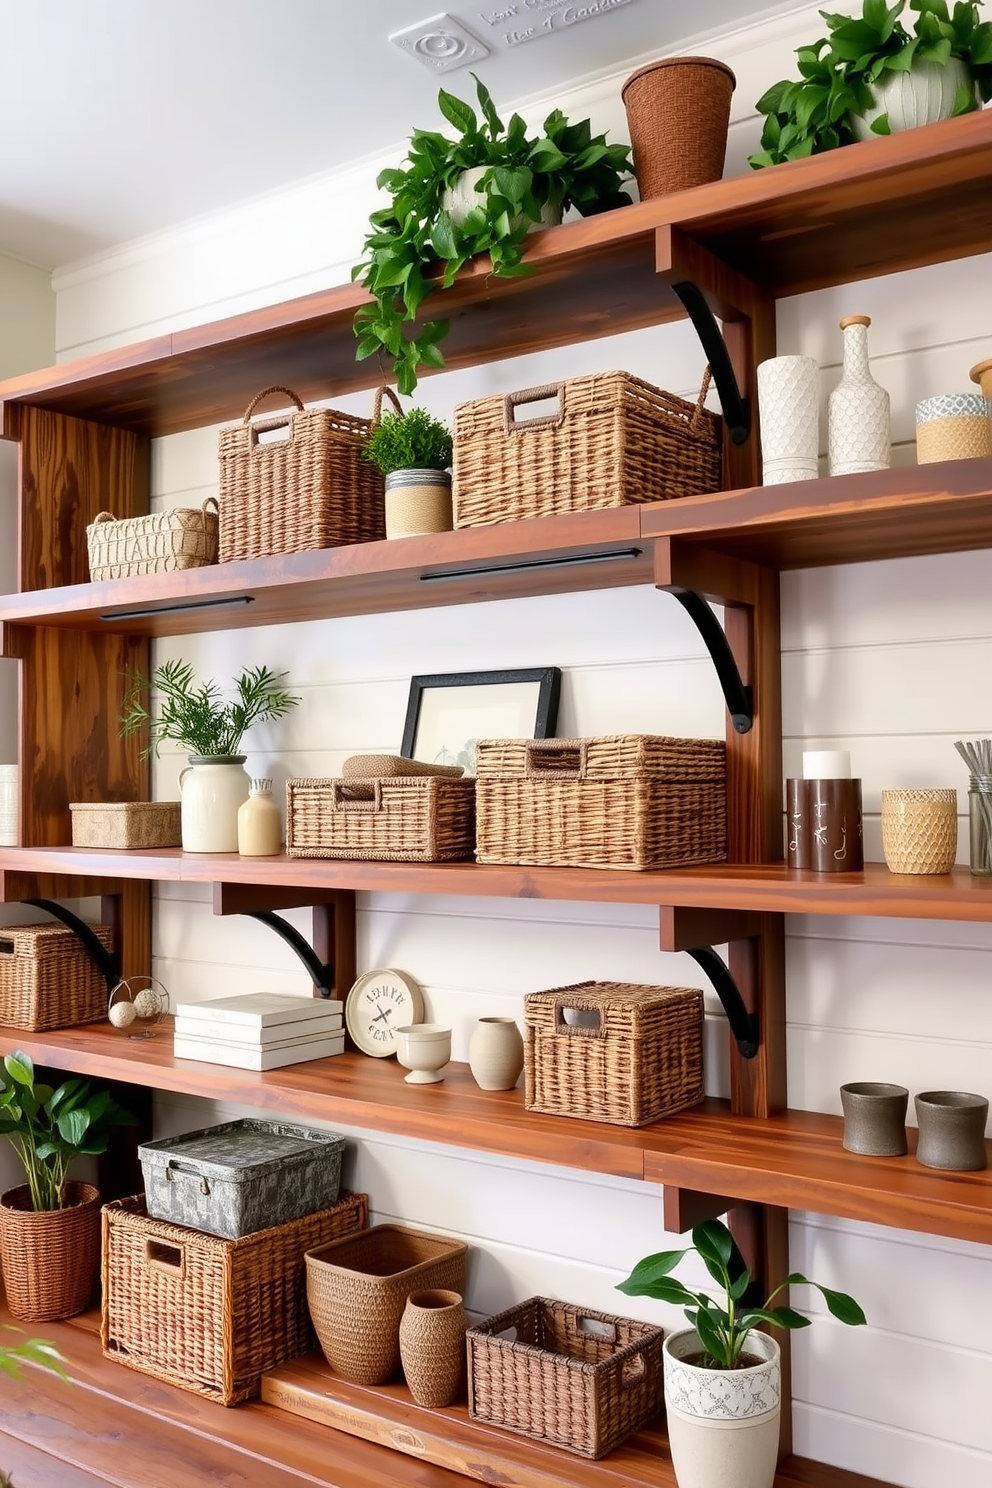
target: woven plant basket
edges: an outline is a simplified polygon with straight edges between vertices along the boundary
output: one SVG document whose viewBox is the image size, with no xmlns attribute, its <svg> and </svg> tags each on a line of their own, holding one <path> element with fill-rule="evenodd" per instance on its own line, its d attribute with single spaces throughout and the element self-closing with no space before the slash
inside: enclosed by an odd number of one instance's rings
<svg viewBox="0 0 992 1488">
<path fill-rule="evenodd" d="M 262 390 L 250 403 L 241 424 L 222 428 L 219 435 L 220 562 L 309 550 L 385 538 L 383 475 L 360 455 L 371 428 L 370 421 L 331 409 L 307 409 L 292 390 L 276 385 Z M 295 405 L 295 412 L 254 420 L 255 407 L 265 398 L 278 391 Z M 260 441 L 259 435 L 287 429 L 286 438 L 271 443 Z"/>
<path fill-rule="evenodd" d="M 459 1393 L 465 1374 L 465 1337 L 468 1321 L 461 1294 L 453 1291 L 427 1290 L 409 1294 L 400 1322 L 398 1337 L 403 1373 L 412 1397 L 418 1404 L 431 1409 L 441 1408 L 451 1403 Z"/>
<path fill-rule="evenodd" d="M 526 865 L 656 869 L 723 860 L 726 856 L 726 808 L 725 747 L 723 742 L 640 735 L 612 735 L 579 740 L 481 740 L 477 746 L 477 861 Z"/>
<path fill-rule="evenodd" d="M 103 1207 L 103 1295 L 101 1338 L 104 1356 L 227 1406 L 258 1395 L 261 1373 L 314 1347 L 314 1339 L 306 1303 L 304 1252 L 366 1226 L 369 1205 L 365 1194 L 343 1194 L 334 1206 L 234 1241 L 147 1217 L 143 1196 L 120 1200 Z"/>
<path fill-rule="evenodd" d="M 179 846 L 181 842 L 181 802 L 110 802 L 106 803 L 70 803 L 73 847 L 125 850 Z"/>
<path fill-rule="evenodd" d="M 86 529 L 90 579 L 95 582 L 124 577 L 176 571 L 215 564 L 218 560 L 218 501 L 211 496 L 205 500 L 200 509 L 180 508 L 128 519 L 115 519 L 111 512 L 101 512 Z"/>
<path fill-rule="evenodd" d="M 457 405 L 453 417 L 453 495 L 455 528 L 597 508 L 619 507 L 719 490 L 722 483 L 722 418 L 703 407 L 711 376 L 708 368 L 695 405 L 624 372 L 603 373 Z M 519 405 L 555 398 L 558 411 L 549 417 L 520 421 L 514 415 Z"/>
<path fill-rule="evenodd" d="M 662 1330 L 639 1322 L 537 1296 L 505 1311 L 466 1332 L 470 1417 L 589 1458 L 600 1459 L 659 1412 L 663 1399 Z"/>
<path fill-rule="evenodd" d="M 475 780 L 415 775 L 398 775 L 364 780 L 296 779 L 287 782 L 287 852 L 290 857 L 332 858 L 427 862 L 471 859 L 475 837 Z"/>
<path fill-rule="evenodd" d="M 32 1031 L 43 1031 L 99 1021 L 106 1017 L 107 987 L 104 976 L 74 932 L 61 926 L 33 925 L 0 927 L 0 1025 Z M 106 926 L 91 926 L 95 935 L 109 951 L 112 947 L 112 930 Z"/>
<path fill-rule="evenodd" d="M 311 1315 L 324 1355 L 335 1373 L 363 1385 L 382 1384 L 392 1377 L 400 1367 L 399 1327 L 409 1294 L 426 1290 L 464 1291 L 466 1243 L 388 1223 L 307 1253 L 307 1296 Z"/>
<path fill-rule="evenodd" d="M 632 147 L 634 169 L 642 200 L 721 179 L 724 169 L 731 101 L 736 82 L 733 72 L 723 63 L 707 57 L 674 57 L 642 67 L 629 77 L 622 88 Z"/>
<path fill-rule="evenodd" d="M 68 1206 L 60 1210 L 36 1212 L 31 1209 L 30 1190 L 26 1184 L 7 1191 L 0 1198 L 0 1252 L 8 1308 L 12 1316 L 25 1322 L 52 1321 L 73 1316 L 87 1309 L 96 1283 L 100 1252 L 100 1196 L 94 1185 L 69 1181 L 64 1188 Z"/>
</svg>

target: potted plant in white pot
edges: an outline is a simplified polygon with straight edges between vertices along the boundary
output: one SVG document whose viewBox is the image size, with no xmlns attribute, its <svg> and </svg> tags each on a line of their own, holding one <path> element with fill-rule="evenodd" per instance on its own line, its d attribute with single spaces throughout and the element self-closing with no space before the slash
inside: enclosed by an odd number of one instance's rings
<svg viewBox="0 0 992 1488">
<path fill-rule="evenodd" d="M 815 1286 L 833 1316 L 848 1325 L 864 1325 L 867 1318 L 851 1296 L 819 1285 L 799 1273 L 791 1273 L 756 1307 L 745 1300 L 752 1278 L 727 1226 L 714 1219 L 692 1229 L 693 1247 L 652 1255 L 642 1259 L 618 1289 L 629 1296 L 645 1296 L 683 1306 L 690 1328 L 667 1336 L 664 1343 L 665 1395 L 671 1456 L 679 1488 L 772 1488 L 778 1455 L 780 1415 L 780 1350 L 776 1339 L 758 1329 L 762 1323 L 789 1330 L 808 1327 L 811 1320 L 786 1305 L 772 1306 L 776 1297 L 793 1285 Z M 685 1256 L 695 1251 L 718 1288 L 719 1299 L 689 1289 L 669 1275 Z"/>
<path fill-rule="evenodd" d="M 147 754 L 165 740 L 177 741 L 190 751 L 189 765 L 180 773 L 182 846 L 185 851 L 215 853 L 238 851 L 238 811 L 249 795 L 250 781 L 243 768 L 246 756 L 240 753 L 244 733 L 255 723 L 283 716 L 301 701 L 281 685 L 286 673 L 274 674 L 265 666 L 244 669 L 234 682 L 234 697 L 226 702 L 213 679 L 195 687 L 193 665 L 175 658 L 158 666 L 150 680 L 137 675 L 125 697 L 120 729 L 122 737 L 149 730 L 151 739 Z M 152 717 L 144 700 L 151 687 L 159 694 L 159 717 Z"/>
<path fill-rule="evenodd" d="M 381 395 L 385 389 L 377 394 L 372 430 L 363 447 L 362 457 L 376 465 L 385 476 L 385 518 L 387 539 L 445 531 L 452 529 L 451 475 L 452 437 L 446 425 L 421 408 L 414 407 L 404 413 L 394 398 L 395 412 L 381 413 Z"/>
</svg>

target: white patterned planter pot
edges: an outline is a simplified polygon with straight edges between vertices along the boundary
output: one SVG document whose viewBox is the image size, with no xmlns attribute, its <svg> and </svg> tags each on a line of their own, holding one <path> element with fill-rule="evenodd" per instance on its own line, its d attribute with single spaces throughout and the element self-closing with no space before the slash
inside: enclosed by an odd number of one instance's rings
<svg viewBox="0 0 992 1488">
<path fill-rule="evenodd" d="M 763 469 L 763 484 L 767 485 L 816 478 L 818 474 L 818 392 L 819 367 L 814 357 L 791 355 L 768 359 L 757 366 L 757 384 Z"/>
<path fill-rule="evenodd" d="M 959 88 L 966 87 L 974 94 L 974 83 L 970 69 L 960 58 L 949 58 L 945 65 L 930 61 L 916 63 L 910 71 L 888 71 L 873 88 L 874 102 L 864 115 L 851 117 L 852 130 L 859 141 L 875 138 L 871 124 L 883 114 L 887 114 L 890 132 L 896 133 L 942 120 L 952 115 Z"/>
<path fill-rule="evenodd" d="M 690 1329 L 668 1336 L 664 1344 L 665 1395 L 670 1447 L 678 1488 L 772 1488 L 778 1456 L 781 1397 L 780 1349 L 774 1339 L 756 1332 L 749 1335 L 745 1350 L 761 1360 L 752 1367 L 729 1371 L 708 1369 L 686 1362 L 702 1350 L 697 1333 Z"/>
</svg>

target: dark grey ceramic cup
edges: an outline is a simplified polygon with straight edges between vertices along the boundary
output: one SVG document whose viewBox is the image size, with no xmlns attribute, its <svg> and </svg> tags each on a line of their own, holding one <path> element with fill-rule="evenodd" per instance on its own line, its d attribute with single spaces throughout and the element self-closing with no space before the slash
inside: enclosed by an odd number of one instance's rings
<svg viewBox="0 0 992 1488">
<path fill-rule="evenodd" d="M 908 1104 L 908 1090 L 898 1085 L 878 1082 L 854 1082 L 842 1086 L 840 1091 L 844 1117 L 843 1145 L 846 1150 L 868 1156 L 899 1156 L 908 1152 L 905 1123 Z"/>
<path fill-rule="evenodd" d="M 923 1165 L 933 1168 L 961 1171 L 983 1170 L 988 1165 L 984 1136 L 989 1104 L 988 1099 L 977 1094 L 948 1091 L 931 1091 L 916 1095 L 915 1102 L 919 1132 L 917 1160 Z"/>
</svg>

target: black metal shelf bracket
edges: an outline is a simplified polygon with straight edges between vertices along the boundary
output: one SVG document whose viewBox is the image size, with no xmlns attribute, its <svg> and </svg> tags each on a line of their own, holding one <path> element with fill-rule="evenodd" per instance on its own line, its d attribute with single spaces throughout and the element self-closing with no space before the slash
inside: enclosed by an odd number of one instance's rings
<svg viewBox="0 0 992 1488">
<path fill-rule="evenodd" d="M 743 445 L 749 437 L 751 429 L 750 403 L 741 394 L 722 331 L 699 287 L 692 280 L 674 282 L 671 287 L 681 302 L 696 332 L 708 361 L 720 400 L 725 425 L 733 445 Z"/>
<path fill-rule="evenodd" d="M 117 952 L 107 950 L 94 933 L 92 927 L 72 912 L 57 902 L 42 898 L 34 898 L 20 901 L 49 913 L 77 936 L 99 969 L 105 980 L 109 994 L 121 980 L 121 962 Z"/>
<path fill-rule="evenodd" d="M 277 934 L 294 952 L 303 963 L 322 998 L 329 998 L 333 995 L 334 977 L 334 966 L 322 963 L 310 945 L 296 929 L 272 911 L 245 911 L 246 915 L 264 925 Z"/>
<path fill-rule="evenodd" d="M 755 1059 L 759 1049 L 759 1023 L 757 1014 L 748 1011 L 737 986 L 727 966 L 711 947 L 698 947 L 687 952 L 707 974 L 722 1004 L 739 1052 L 744 1059 Z"/>
<path fill-rule="evenodd" d="M 665 586 L 664 591 L 673 595 L 683 607 L 697 628 L 713 662 L 735 731 L 740 734 L 748 733 L 753 725 L 753 688 L 743 682 L 732 651 L 724 631 L 706 600 L 696 591 L 674 586 Z"/>
</svg>

